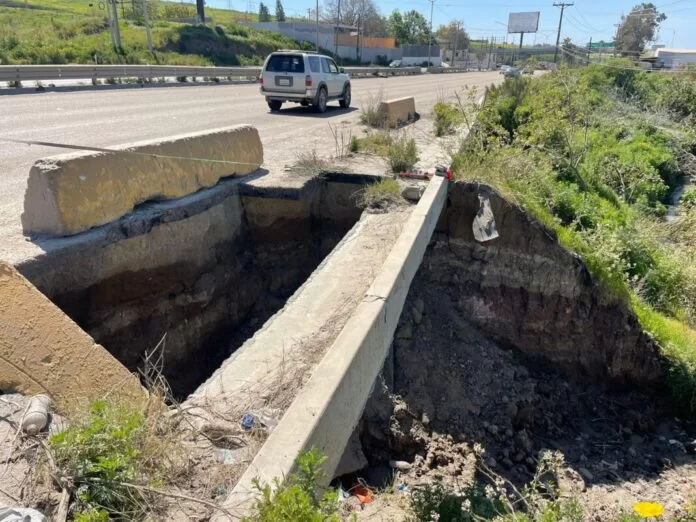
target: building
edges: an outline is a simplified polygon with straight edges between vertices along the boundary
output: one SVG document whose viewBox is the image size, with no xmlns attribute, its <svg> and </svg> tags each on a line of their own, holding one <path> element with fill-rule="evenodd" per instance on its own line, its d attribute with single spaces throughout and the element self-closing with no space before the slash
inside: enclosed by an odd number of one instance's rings
<svg viewBox="0 0 696 522">
<path fill-rule="evenodd" d="M 652 64 L 652 68 L 659 69 L 672 69 L 687 65 L 696 64 L 696 49 L 655 48 L 641 56 L 641 62 L 646 62 Z"/>
<path fill-rule="evenodd" d="M 420 65 L 428 60 L 427 46 L 404 46 L 398 49 L 394 38 L 383 38 L 367 37 L 360 34 L 357 27 L 345 25 L 319 24 L 308 22 L 259 22 L 244 24 L 259 29 L 273 31 L 300 42 L 318 43 L 319 47 L 335 53 L 342 59 L 347 59 L 363 63 L 380 64 L 385 65 L 396 60 L 401 61 L 403 66 L 414 65 Z M 440 65 L 440 46 L 433 45 L 431 49 L 431 62 L 435 65 Z"/>
</svg>

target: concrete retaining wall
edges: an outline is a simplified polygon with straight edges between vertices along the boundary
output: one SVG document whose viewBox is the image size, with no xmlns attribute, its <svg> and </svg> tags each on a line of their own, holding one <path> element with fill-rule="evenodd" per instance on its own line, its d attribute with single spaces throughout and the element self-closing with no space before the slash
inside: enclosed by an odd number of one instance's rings
<svg viewBox="0 0 696 522">
<path fill-rule="evenodd" d="M 401 99 L 388 100 L 380 103 L 379 110 L 385 122 L 387 122 L 390 127 L 395 128 L 414 119 L 416 115 L 415 105 L 415 101 L 414 97 L 399 98 Z"/>
<path fill-rule="evenodd" d="M 71 235 L 115 220 L 130 212 L 137 204 L 150 200 L 175 198 L 194 193 L 202 188 L 214 186 L 221 178 L 250 173 L 258 169 L 263 161 L 263 148 L 257 131 L 253 126 L 242 125 L 172 137 L 162 140 L 142 142 L 119 148 L 118 152 L 83 152 L 39 160 L 31 169 L 26 192 L 22 222 L 25 233 L 32 235 Z"/>
<path fill-rule="evenodd" d="M 306 384 L 239 481 L 224 505 L 237 512 L 248 510 L 256 494 L 252 481 L 257 477 L 269 483 L 274 477 L 286 477 L 293 471 L 295 458 L 301 451 L 316 447 L 328 456 L 324 470 L 331 476 L 361 415 L 373 384 L 384 362 L 412 280 L 419 267 L 446 200 L 447 184 L 443 178 L 435 177 L 431 182 L 384 263 L 380 272 L 345 326 Z M 229 520 L 221 514 L 212 519 L 216 521 Z"/>
<path fill-rule="evenodd" d="M 52 397 L 59 405 L 65 406 L 86 400 L 90 401 L 110 394 L 131 398 L 144 397 L 138 379 L 86 333 L 56 306 L 52 303 L 10 265 L 0 262 L 0 391 L 15 391 L 26 394 L 45 393 Z"/>
</svg>

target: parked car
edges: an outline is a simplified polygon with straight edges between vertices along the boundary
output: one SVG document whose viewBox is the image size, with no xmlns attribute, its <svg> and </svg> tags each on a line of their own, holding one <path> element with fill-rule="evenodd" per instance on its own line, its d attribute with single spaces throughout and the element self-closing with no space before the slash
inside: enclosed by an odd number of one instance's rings
<svg viewBox="0 0 696 522">
<path fill-rule="evenodd" d="M 522 74 L 525 75 L 532 75 L 534 74 L 534 70 L 533 69 L 528 67 L 524 67 L 522 71 Z"/>
<path fill-rule="evenodd" d="M 285 102 L 298 103 L 303 106 L 311 106 L 319 113 L 325 112 L 329 101 L 338 100 L 341 107 L 346 108 L 350 106 L 351 100 L 351 88 L 350 79 L 343 69 L 338 67 L 332 58 L 312 52 L 289 50 L 282 50 L 270 54 L 265 61 L 260 78 L 260 92 L 265 97 L 271 112 L 279 111 Z"/>
<path fill-rule="evenodd" d="M 520 77 L 520 71 L 514 67 L 513 67 L 508 68 L 504 73 L 504 77 L 507 78 L 515 78 Z"/>
<path fill-rule="evenodd" d="M 502 65 L 500 68 L 500 74 L 502 74 L 504 75 L 511 67 L 507 65 Z"/>
<path fill-rule="evenodd" d="M 390 68 L 397 68 L 402 66 L 402 61 L 400 60 L 393 60 L 389 65 Z"/>
</svg>

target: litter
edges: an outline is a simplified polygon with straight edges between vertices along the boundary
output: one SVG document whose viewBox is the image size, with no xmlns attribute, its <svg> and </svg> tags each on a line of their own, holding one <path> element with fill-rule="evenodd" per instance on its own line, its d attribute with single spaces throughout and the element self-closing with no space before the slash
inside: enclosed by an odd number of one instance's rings
<svg viewBox="0 0 696 522">
<path fill-rule="evenodd" d="M 372 503 L 374 499 L 374 495 L 373 491 L 364 484 L 362 480 L 360 483 L 356 484 L 349 490 L 351 494 L 357 498 L 361 505 L 364 505 Z"/>
<path fill-rule="evenodd" d="M 255 423 L 256 419 L 254 415 L 250 414 L 245 414 L 242 419 L 241 424 L 243 429 L 247 430 L 247 431 L 252 429 Z"/>
<path fill-rule="evenodd" d="M 477 241 L 482 242 L 488 241 L 499 237 L 497 230 L 495 219 L 488 196 L 484 195 L 479 195 L 479 209 L 477 214 L 474 219 L 472 226 L 474 237 Z"/>
</svg>

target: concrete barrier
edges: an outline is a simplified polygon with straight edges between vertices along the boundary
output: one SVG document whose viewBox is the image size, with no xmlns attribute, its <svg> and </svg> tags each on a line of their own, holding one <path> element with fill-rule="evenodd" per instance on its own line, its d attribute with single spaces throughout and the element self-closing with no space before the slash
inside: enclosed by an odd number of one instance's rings
<svg viewBox="0 0 696 522">
<path fill-rule="evenodd" d="M 110 394 L 131 400 L 145 395 L 137 377 L 132 374 L 32 285 L 10 265 L 0 261 L 0 391 L 15 391 L 26 394 L 45 393 L 52 397 L 59 406 L 68 406 L 86 400 L 90 401 Z"/>
<path fill-rule="evenodd" d="M 243 513 L 249 510 L 258 492 L 252 485 L 255 478 L 271 483 L 272 479 L 290 476 L 294 468 L 294 461 L 300 452 L 316 447 L 328 456 L 324 469 L 330 478 L 336 468 L 351 435 L 359 420 L 373 385 L 387 355 L 411 283 L 417 271 L 443 208 L 447 193 L 447 182 L 442 177 L 434 177 L 430 183 L 422 198 L 405 224 L 402 232 L 373 283 L 331 347 L 314 371 L 311 377 L 249 466 L 224 504 L 225 508 Z M 230 519 L 222 513 L 211 519 L 218 522 Z"/>
<path fill-rule="evenodd" d="M 149 200 L 181 197 L 215 185 L 221 178 L 251 173 L 259 168 L 263 161 L 263 150 L 258 131 L 253 126 L 241 125 L 122 146 L 109 152 L 80 152 L 37 161 L 31 169 L 25 196 L 22 222 L 25 233 L 32 235 L 70 235 L 116 220 L 129 212 L 138 204 Z"/>
<path fill-rule="evenodd" d="M 379 107 L 379 111 L 383 119 L 390 127 L 395 128 L 414 119 L 416 115 L 415 102 L 414 97 L 399 98 L 401 99 L 388 100 L 380 103 Z"/>
</svg>

